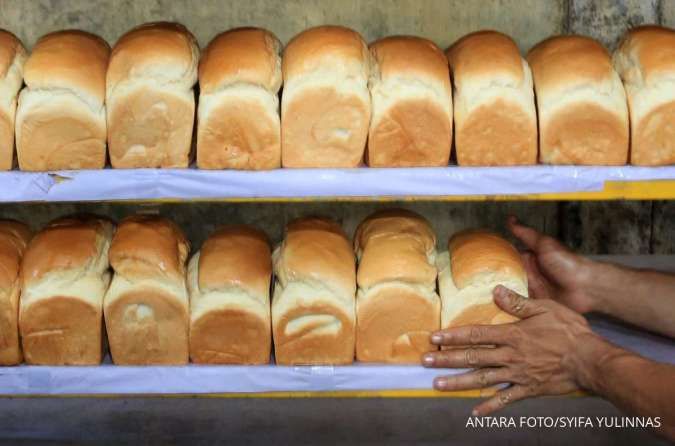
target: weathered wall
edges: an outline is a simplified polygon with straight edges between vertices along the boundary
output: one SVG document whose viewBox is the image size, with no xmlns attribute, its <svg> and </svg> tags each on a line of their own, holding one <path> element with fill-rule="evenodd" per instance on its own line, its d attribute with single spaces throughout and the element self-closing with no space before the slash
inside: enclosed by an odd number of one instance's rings
<svg viewBox="0 0 675 446">
<path fill-rule="evenodd" d="M 13 31 L 30 47 L 44 33 L 66 28 L 79 28 L 100 34 L 112 44 L 123 32 L 140 23 L 156 20 L 178 20 L 190 28 L 203 46 L 218 32 L 237 26 L 255 25 L 269 28 L 285 42 L 298 32 L 310 26 L 328 23 L 350 26 L 362 33 L 369 42 L 390 34 L 412 34 L 427 37 L 445 48 L 464 33 L 483 28 L 491 28 L 513 35 L 523 52 L 548 35 L 571 32 L 592 35 L 612 49 L 627 26 L 645 23 L 659 23 L 675 27 L 675 0 L 280 0 L 0 0 L 0 27 Z M 586 253 L 601 254 L 675 253 L 675 202 L 553 203 L 418 203 L 405 205 L 421 212 L 435 223 L 441 241 L 457 228 L 484 226 L 501 230 L 504 215 L 513 211 L 537 227 L 561 238 L 573 247 Z M 160 205 L 159 211 L 176 219 L 183 225 L 198 246 L 212 223 L 243 222 L 257 223 L 278 240 L 284 222 L 296 216 L 314 213 L 332 215 L 342 220 L 350 233 L 359 220 L 373 210 L 385 206 L 371 203 L 247 204 L 235 205 L 201 203 L 196 205 Z M 0 216 L 14 216 L 39 225 L 58 215 L 74 211 L 88 210 L 119 218 L 140 209 L 137 205 L 102 204 L 70 205 L 0 205 Z"/>
</svg>

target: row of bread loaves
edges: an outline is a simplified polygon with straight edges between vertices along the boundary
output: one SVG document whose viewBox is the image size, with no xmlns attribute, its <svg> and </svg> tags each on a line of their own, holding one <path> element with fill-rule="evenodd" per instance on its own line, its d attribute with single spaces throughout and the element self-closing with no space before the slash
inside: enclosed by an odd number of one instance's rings
<svg viewBox="0 0 675 446">
<path fill-rule="evenodd" d="M 629 30 L 612 57 L 599 42 L 583 36 L 556 36 L 539 43 L 523 58 L 513 39 L 495 31 L 476 32 L 459 39 L 444 54 L 432 41 L 406 36 L 386 37 L 368 46 L 357 32 L 340 26 L 319 26 L 296 35 L 282 52 L 280 41 L 270 32 L 259 28 L 237 28 L 217 35 L 201 53 L 192 34 L 180 24 L 160 22 L 138 26 L 121 37 L 111 51 L 106 42 L 94 35 L 79 31 L 60 31 L 39 38 L 29 58 L 20 42 L 9 32 L 0 31 L 0 169 L 12 168 L 15 138 L 18 163 L 21 170 L 100 169 L 106 164 L 106 153 L 114 168 L 187 167 L 192 158 L 192 140 L 196 109 L 194 87 L 199 82 L 196 140 L 196 165 L 204 169 L 270 169 L 282 167 L 355 167 L 364 162 L 373 167 L 447 166 L 453 142 L 459 166 L 550 164 L 636 165 L 666 165 L 675 163 L 675 91 L 671 86 L 675 70 L 675 30 L 648 25 Z"/>
<path fill-rule="evenodd" d="M 51 365 L 98 365 L 104 356 L 106 334 L 113 363 L 134 365 L 203 363 L 222 364 L 268 364 L 273 344 L 277 364 L 350 364 L 354 359 L 363 362 L 418 363 L 422 354 L 435 348 L 429 341 L 430 333 L 440 327 L 509 321 L 492 302 L 491 289 L 500 282 L 526 296 L 527 280 L 517 252 L 508 242 L 488 232 L 463 232 L 449 239 L 449 252 L 436 256 L 436 238 L 427 220 L 409 211 L 393 210 L 372 214 L 356 230 L 353 247 L 337 222 L 322 218 L 303 218 L 288 224 L 283 242 L 272 252 L 266 234 L 247 226 L 224 226 L 212 234 L 186 264 L 190 246 L 178 226 L 161 217 L 135 216 L 123 220 L 116 229 L 110 221 L 88 215 L 58 219 L 32 237 L 24 225 L 11 221 L 0 222 L 0 365 L 21 363 Z M 269 294 L 274 276 L 273 299 Z"/>
</svg>

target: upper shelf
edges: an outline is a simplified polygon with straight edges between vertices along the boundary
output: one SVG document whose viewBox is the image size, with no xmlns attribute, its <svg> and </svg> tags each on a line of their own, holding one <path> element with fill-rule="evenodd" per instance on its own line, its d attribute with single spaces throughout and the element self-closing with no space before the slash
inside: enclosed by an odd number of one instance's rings
<svg viewBox="0 0 675 446">
<path fill-rule="evenodd" d="M 193 169 L 158 169 L 73 171 L 33 173 L 13 171 L 0 173 L 0 202 L 22 202 L 115 201 L 122 200 L 145 201 L 168 201 L 195 200 L 222 201 L 381 200 L 407 200 L 412 199 L 462 201 L 505 200 L 602 200 L 625 199 L 675 199 L 675 166 L 648 168 L 628 166 L 616 167 L 542 166 L 475 168 L 450 166 L 445 168 L 349 169 L 284 169 L 260 172 L 236 171 L 209 171 Z"/>
</svg>

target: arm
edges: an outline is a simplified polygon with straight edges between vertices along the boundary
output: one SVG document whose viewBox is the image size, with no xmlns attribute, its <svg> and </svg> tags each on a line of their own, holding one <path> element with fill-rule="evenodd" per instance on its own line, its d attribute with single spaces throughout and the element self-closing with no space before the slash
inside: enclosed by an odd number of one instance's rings
<svg viewBox="0 0 675 446">
<path fill-rule="evenodd" d="M 531 292 L 536 295 L 556 300 L 581 313 L 595 311 L 607 314 L 638 326 L 675 338 L 675 275 L 643 270 L 638 270 L 591 260 L 573 253 L 556 240 L 519 223 L 515 218 L 511 217 L 508 222 L 511 232 L 526 245 L 529 251 L 524 256 Z"/>
<path fill-rule="evenodd" d="M 437 345 L 454 346 L 454 349 L 424 354 L 423 364 L 428 367 L 475 368 L 466 374 L 435 378 L 434 387 L 439 390 L 461 390 L 487 387 L 502 383 L 511 383 L 510 387 L 499 391 L 491 398 L 478 405 L 472 413 L 476 416 L 487 415 L 515 401 L 534 396 L 566 394 L 579 389 L 588 389 L 608 399 L 623 410 L 635 415 L 661 417 L 660 433 L 675 440 L 675 387 L 668 384 L 675 381 L 675 366 L 656 363 L 624 350 L 607 342 L 593 332 L 583 317 L 571 310 L 551 300 L 526 299 L 500 286 L 495 289 L 495 303 L 508 313 L 521 318 L 519 322 L 504 325 L 468 326 L 443 330 L 432 335 L 432 342 Z M 495 348 L 480 348 L 487 345 L 495 345 Z"/>
</svg>

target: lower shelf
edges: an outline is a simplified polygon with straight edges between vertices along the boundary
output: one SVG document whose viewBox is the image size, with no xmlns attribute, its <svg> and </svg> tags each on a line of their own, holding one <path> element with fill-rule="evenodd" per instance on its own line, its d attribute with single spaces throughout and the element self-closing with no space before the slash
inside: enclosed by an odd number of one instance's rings
<svg viewBox="0 0 675 446">
<path fill-rule="evenodd" d="M 443 397 L 474 398 L 489 395 L 491 390 L 443 393 L 430 390 L 433 378 L 438 375 L 463 373 L 462 369 L 427 369 L 416 365 L 404 366 L 365 364 L 346 366 L 209 366 L 202 365 L 133 367 L 111 365 L 108 361 L 101 366 L 75 367 L 22 366 L 0 368 L 0 396 L 85 396 L 172 395 L 202 395 L 208 397 L 234 398 L 251 397 L 278 398 L 339 397 L 379 397 L 410 398 Z M 675 342 L 658 336 L 638 331 L 604 319 L 592 318 L 591 323 L 595 331 L 615 343 L 657 361 L 675 363 Z"/>
</svg>

